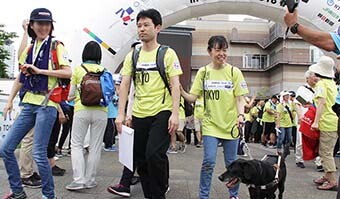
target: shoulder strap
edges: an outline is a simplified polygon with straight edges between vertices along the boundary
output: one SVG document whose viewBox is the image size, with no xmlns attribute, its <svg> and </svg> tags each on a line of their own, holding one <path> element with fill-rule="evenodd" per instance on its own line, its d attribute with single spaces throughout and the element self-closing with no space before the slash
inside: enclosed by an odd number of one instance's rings
<svg viewBox="0 0 340 199">
<path fill-rule="evenodd" d="M 202 88 L 203 94 L 203 100 L 204 110 L 206 107 L 206 95 L 205 86 L 205 82 L 207 70 L 207 66 L 204 66 L 204 74 L 202 79 L 202 83 L 203 89 Z"/>
<path fill-rule="evenodd" d="M 87 68 L 82 64 L 81 63 L 81 67 L 86 71 L 87 74 L 89 72 Z"/>
<path fill-rule="evenodd" d="M 156 60 L 156 65 L 159 73 L 164 83 L 170 94 L 171 96 L 171 91 L 170 87 L 166 74 L 164 63 L 164 59 L 166 52 L 167 51 L 169 47 L 165 45 L 160 45 L 157 51 Z"/>
<path fill-rule="evenodd" d="M 171 94 L 171 91 L 169 83 L 167 79 L 165 70 L 164 61 L 165 54 L 169 47 L 165 45 L 160 45 L 158 49 L 157 50 L 156 59 L 156 63 L 157 69 L 164 83 L 170 94 Z M 132 58 L 132 73 L 133 79 L 135 82 L 136 75 L 136 71 L 137 63 L 141 49 L 141 47 L 140 47 L 133 49 Z"/>
<path fill-rule="evenodd" d="M 231 64 L 231 75 L 233 79 L 234 68 Z"/>
<path fill-rule="evenodd" d="M 312 88 L 307 86 L 308 85 L 305 85 L 303 86 L 309 90 L 314 94 L 315 92 Z"/>
<path fill-rule="evenodd" d="M 132 73 L 133 81 L 135 81 L 136 75 L 136 69 L 137 63 L 141 49 L 141 47 L 138 47 L 134 49 L 132 55 Z"/>
<path fill-rule="evenodd" d="M 294 123 L 292 112 L 291 112 L 289 107 L 286 105 L 285 104 L 285 108 L 286 108 L 288 112 L 292 123 Z"/>
<path fill-rule="evenodd" d="M 64 45 L 63 44 L 63 43 L 57 40 L 53 40 L 51 46 L 51 50 L 52 66 L 53 70 L 58 70 L 60 68 L 57 54 L 57 46 L 60 44 Z"/>
</svg>

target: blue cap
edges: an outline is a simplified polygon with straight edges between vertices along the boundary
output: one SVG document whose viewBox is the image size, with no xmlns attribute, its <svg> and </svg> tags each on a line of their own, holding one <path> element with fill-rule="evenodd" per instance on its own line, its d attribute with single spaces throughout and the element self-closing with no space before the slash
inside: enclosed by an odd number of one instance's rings
<svg viewBox="0 0 340 199">
<path fill-rule="evenodd" d="M 53 20 L 51 11 L 45 8 L 38 8 L 34 9 L 31 13 L 30 17 L 30 21 L 47 21 L 51 22 L 55 21 Z"/>
</svg>

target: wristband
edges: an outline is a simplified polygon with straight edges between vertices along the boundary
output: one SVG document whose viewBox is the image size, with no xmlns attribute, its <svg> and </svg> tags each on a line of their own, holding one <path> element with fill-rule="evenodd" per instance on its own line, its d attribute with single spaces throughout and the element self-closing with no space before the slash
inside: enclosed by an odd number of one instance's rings
<svg viewBox="0 0 340 199">
<path fill-rule="evenodd" d="M 298 31 L 299 24 L 297 23 L 295 23 L 290 29 L 293 34 L 296 34 Z"/>
</svg>

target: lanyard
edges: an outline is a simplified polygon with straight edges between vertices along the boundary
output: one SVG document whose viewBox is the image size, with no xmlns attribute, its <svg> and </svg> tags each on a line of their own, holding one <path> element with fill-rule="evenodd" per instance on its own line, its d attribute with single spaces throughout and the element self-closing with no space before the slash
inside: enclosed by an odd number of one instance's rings
<svg viewBox="0 0 340 199">
<path fill-rule="evenodd" d="M 36 39 L 35 41 L 32 48 L 32 54 L 33 52 L 32 57 L 32 64 L 33 64 L 36 62 L 37 56 L 38 58 L 40 53 L 36 53 L 36 50 L 38 50 L 38 52 L 39 52 L 42 46 L 47 44 L 44 43 L 47 42 L 49 38 L 49 36 L 47 36 L 42 42 L 39 48 L 40 49 L 36 49 L 36 46 L 38 41 Z"/>
</svg>

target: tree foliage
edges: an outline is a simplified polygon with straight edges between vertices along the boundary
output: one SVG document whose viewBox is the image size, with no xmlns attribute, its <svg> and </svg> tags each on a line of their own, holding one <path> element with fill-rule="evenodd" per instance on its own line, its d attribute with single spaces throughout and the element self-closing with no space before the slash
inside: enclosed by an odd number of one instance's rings
<svg viewBox="0 0 340 199">
<path fill-rule="evenodd" d="M 6 65 L 5 61 L 9 59 L 10 59 L 10 52 L 6 49 L 6 45 L 7 46 L 14 42 L 11 39 L 18 37 L 16 33 L 14 32 L 7 32 L 4 30 L 5 26 L 5 25 L 0 24 L 0 78 L 8 78 L 7 69 L 8 66 Z"/>
</svg>

